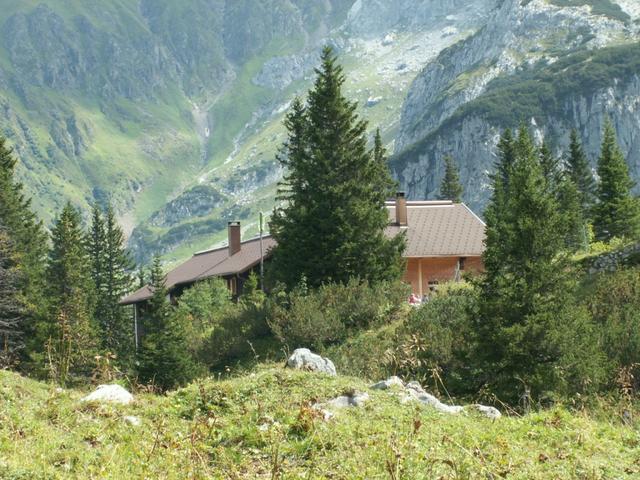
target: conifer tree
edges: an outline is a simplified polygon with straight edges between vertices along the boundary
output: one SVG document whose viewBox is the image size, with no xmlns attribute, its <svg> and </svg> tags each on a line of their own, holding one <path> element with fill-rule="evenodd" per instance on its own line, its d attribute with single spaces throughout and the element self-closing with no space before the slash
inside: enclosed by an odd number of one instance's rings
<svg viewBox="0 0 640 480">
<path fill-rule="evenodd" d="M 553 155 L 547 143 L 543 142 L 539 150 L 540 163 L 550 194 L 556 198 L 562 219 L 561 223 L 564 234 L 564 245 L 571 252 L 587 246 L 587 225 L 581 203 L 582 199 L 578 190 L 569 173 L 562 172 L 559 158 Z"/>
<path fill-rule="evenodd" d="M 104 334 L 104 326 L 100 317 L 102 303 L 103 299 L 106 265 L 105 245 L 106 239 L 105 224 L 102 211 L 96 202 L 92 207 L 91 222 L 86 240 L 87 250 L 90 261 L 91 276 L 96 294 L 96 319 L 98 323 L 102 328 Z"/>
<path fill-rule="evenodd" d="M 15 267 L 19 272 L 18 298 L 24 318 L 20 326 L 27 347 L 21 351 L 23 361 L 35 355 L 42 350 L 34 334 L 38 323 L 46 317 L 47 307 L 47 296 L 43 295 L 44 285 L 45 261 L 47 253 L 47 236 L 42 226 L 30 208 L 30 200 L 25 195 L 23 185 L 15 179 L 16 161 L 4 138 L 0 136 L 0 223 L 5 229 L 10 251 L 10 256 L 15 263 Z"/>
<path fill-rule="evenodd" d="M 455 203 L 460 203 L 462 200 L 463 188 L 461 184 L 458 170 L 454 160 L 450 155 L 444 157 L 445 165 L 445 174 L 441 182 L 439 198 L 443 200 L 451 200 Z"/>
<path fill-rule="evenodd" d="M 543 171 L 538 152 L 524 126 L 519 129 L 517 140 L 510 142 L 508 151 L 514 153 L 513 161 L 503 175 L 494 175 L 494 194 L 486 213 L 486 249 L 484 255 L 486 274 L 480 285 L 480 314 L 475 321 L 476 339 L 475 361 L 484 373 L 482 381 L 488 383 L 502 398 L 515 401 L 525 385 L 534 395 L 539 395 L 547 388 L 552 389 L 568 383 L 578 384 L 582 378 L 579 368 L 595 365 L 600 358 L 593 351 L 594 342 L 590 342 L 588 318 L 572 305 L 566 259 L 561 253 L 564 246 L 563 220 L 556 197 L 551 192 Z M 579 366 L 575 363 L 579 356 Z"/>
<path fill-rule="evenodd" d="M 47 287 L 50 304 L 48 323 L 44 333 L 52 376 L 64 384 L 71 374 L 89 375 L 93 364 L 93 358 L 98 350 L 98 330 L 93 319 L 95 294 L 91 274 L 90 259 L 85 245 L 80 213 L 68 202 L 56 220 L 51 234 L 52 242 L 47 268 Z"/>
<path fill-rule="evenodd" d="M 24 320 L 24 307 L 19 299 L 20 276 L 6 229 L 0 223 L 0 369 L 11 367 L 17 363 L 19 353 L 24 347 L 24 329 L 21 324 Z"/>
<path fill-rule="evenodd" d="M 561 173 L 559 159 L 553 155 L 547 143 L 544 141 L 540 147 L 539 156 L 543 175 L 549 187 L 551 192 L 557 192 L 561 179 Z"/>
<path fill-rule="evenodd" d="M 96 299 L 95 318 L 101 329 L 102 343 L 102 349 L 117 354 L 121 364 L 126 362 L 134 350 L 133 328 L 127 311 L 119 305 L 119 301 L 129 289 L 133 280 L 131 274 L 133 264 L 125 248 L 124 233 L 117 223 L 113 209 L 109 204 L 104 215 L 97 205 L 93 209 L 91 226 L 87 241 L 92 267 L 92 276 L 96 292 Z"/>
<path fill-rule="evenodd" d="M 583 205 L 582 202 L 584 198 L 571 178 L 565 172 L 560 178 L 557 188 L 557 193 L 558 201 L 563 219 L 563 223 L 565 235 L 565 246 L 571 253 L 588 247 L 589 240 L 588 235 L 588 222 L 584 215 Z"/>
<path fill-rule="evenodd" d="M 324 282 L 345 282 L 353 276 L 374 282 L 400 277 L 404 239 L 401 235 L 389 240 L 385 237 L 384 230 L 388 223 L 385 201 L 394 194 L 388 169 L 381 167 L 384 157 L 380 144 L 371 151 L 366 148 L 366 123 L 357 116 L 356 104 L 347 100 L 341 92 L 345 77 L 330 48 L 324 48 L 321 59 L 322 63 L 313 88 L 309 93 L 306 107 L 299 99 L 294 104 L 284 123 L 289 133 L 278 159 L 287 172 L 279 187 L 278 197 L 283 203 L 276 208 L 270 222 L 270 231 L 279 244 L 274 250 L 271 267 L 273 275 L 291 288 L 304 277 L 311 286 L 317 286 Z"/>
<path fill-rule="evenodd" d="M 143 319 L 145 332 L 142 338 L 138 366 L 138 374 L 141 381 L 151 383 L 164 391 L 186 383 L 193 379 L 197 372 L 197 368 L 190 355 L 184 329 L 180 323 L 180 316 L 173 313 L 168 298 L 168 292 L 165 286 L 165 277 L 162 271 L 160 257 L 155 255 L 150 272 L 150 287 L 153 293 Z"/>
<path fill-rule="evenodd" d="M 633 238 L 640 235 L 640 207 L 639 200 L 631 195 L 631 188 L 635 185 L 630 177 L 627 163 L 616 139 L 616 135 L 611 122 L 607 121 L 605 126 L 600 156 L 598 160 L 598 171 L 599 181 L 597 193 L 598 202 L 594 209 L 594 228 L 597 239 L 608 241 L 615 237 L 624 238 Z"/>
<path fill-rule="evenodd" d="M 511 169 L 515 162 L 516 154 L 515 140 L 511 129 L 507 128 L 503 133 L 498 144 L 498 160 L 495 165 L 495 169 L 496 173 L 493 175 L 499 175 L 505 188 L 507 187 Z"/>
<path fill-rule="evenodd" d="M 590 218 L 596 197 L 596 184 L 587 158 L 579 138 L 578 132 L 574 128 L 570 134 L 570 144 L 566 162 L 568 173 L 570 178 L 576 186 L 580 195 L 580 201 L 583 215 L 586 219 Z"/>
</svg>

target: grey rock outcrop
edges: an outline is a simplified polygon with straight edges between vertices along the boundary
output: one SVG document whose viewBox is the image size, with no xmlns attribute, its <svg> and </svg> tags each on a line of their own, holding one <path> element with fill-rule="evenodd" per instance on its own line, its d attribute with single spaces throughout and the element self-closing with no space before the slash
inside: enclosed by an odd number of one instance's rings
<svg viewBox="0 0 640 480">
<path fill-rule="evenodd" d="M 585 149 L 594 163 L 598 153 L 604 119 L 609 116 L 617 129 L 621 146 L 628 157 L 633 178 L 640 179 L 640 156 L 637 139 L 640 135 L 639 111 L 640 85 L 637 78 L 610 78 L 608 87 L 593 88 L 592 84 L 585 82 L 584 91 L 578 88 L 540 105 L 541 115 L 534 120 L 525 117 L 503 124 L 485 117 L 486 108 L 464 110 L 465 106 L 476 99 L 482 100 L 487 89 L 495 79 L 504 80 L 526 70 L 552 64 L 575 51 L 589 52 L 619 42 L 636 42 L 640 38 L 638 25 L 611 16 L 595 14 L 590 8 L 564 7 L 542 0 L 505 0 L 492 14 L 483 29 L 443 52 L 416 77 L 404 103 L 392 166 L 393 172 L 410 198 L 434 198 L 444 173 L 443 156 L 452 155 L 458 163 L 465 192 L 465 202 L 478 212 L 482 211 L 490 194 L 488 174 L 492 171 L 496 156 L 496 146 L 500 133 L 505 126 L 514 127 L 521 121 L 530 121 L 537 138 L 545 138 L 561 152 L 568 144 L 569 131 L 576 127 L 585 141 Z"/>
<path fill-rule="evenodd" d="M 287 360 L 286 366 L 290 368 L 315 372 L 322 373 L 333 376 L 337 375 L 335 367 L 331 360 L 311 352 L 308 348 L 297 348 Z"/>
<path fill-rule="evenodd" d="M 370 388 L 377 390 L 383 390 L 394 389 L 399 390 L 402 403 L 409 403 L 418 402 L 433 408 L 440 412 L 448 414 L 458 414 L 465 411 L 475 411 L 490 419 L 498 419 L 503 415 L 494 407 L 475 404 L 466 406 L 452 405 L 445 404 L 433 395 L 426 392 L 418 382 L 412 381 L 405 384 L 399 377 L 393 376 L 386 380 L 371 385 Z"/>
</svg>

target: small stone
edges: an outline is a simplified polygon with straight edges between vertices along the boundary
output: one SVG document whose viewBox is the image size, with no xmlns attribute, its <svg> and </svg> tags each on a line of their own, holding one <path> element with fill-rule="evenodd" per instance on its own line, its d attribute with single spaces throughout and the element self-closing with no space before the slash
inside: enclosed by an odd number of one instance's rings
<svg viewBox="0 0 640 480">
<path fill-rule="evenodd" d="M 478 404 L 468 406 L 469 409 L 474 409 L 488 418 L 492 419 L 496 419 L 501 418 L 502 415 L 500 411 L 495 408 L 490 406 L 486 406 Z"/>
<path fill-rule="evenodd" d="M 327 402 L 325 406 L 336 408 L 357 407 L 361 407 L 369 400 L 369 396 L 366 392 L 362 393 L 357 392 L 351 395 L 343 395 L 335 398 Z"/>
<path fill-rule="evenodd" d="M 142 423 L 139 417 L 133 416 L 125 416 L 123 418 L 125 422 L 133 426 L 140 426 Z"/>
<path fill-rule="evenodd" d="M 370 386 L 371 389 L 380 390 L 384 390 L 392 388 L 393 386 L 404 387 L 404 382 L 400 378 L 396 376 L 392 376 L 386 380 L 381 381 L 374 384 Z"/>
</svg>

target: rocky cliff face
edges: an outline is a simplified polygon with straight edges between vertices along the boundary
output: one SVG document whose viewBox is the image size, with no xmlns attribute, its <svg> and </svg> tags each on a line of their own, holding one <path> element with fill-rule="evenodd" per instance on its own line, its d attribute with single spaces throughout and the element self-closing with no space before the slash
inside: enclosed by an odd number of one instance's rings
<svg viewBox="0 0 640 480">
<path fill-rule="evenodd" d="M 560 7 L 542 0 L 529 1 L 505 0 L 496 10 L 490 21 L 478 33 L 446 50 L 425 68 L 412 84 L 403 107 L 400 131 L 396 143 L 396 154 L 392 162 L 393 171 L 412 198 L 436 197 L 443 172 L 443 157 L 450 153 L 458 161 L 465 190 L 465 201 L 481 212 L 488 198 L 488 175 L 495 160 L 495 148 L 500 132 L 506 127 L 516 127 L 520 121 L 529 122 L 539 138 L 546 137 L 560 154 L 567 143 L 570 129 L 576 127 L 585 139 L 587 151 L 595 163 L 604 120 L 609 115 L 618 129 L 622 147 L 629 156 L 630 167 L 636 178 L 640 178 L 636 138 L 640 133 L 637 108 L 639 95 L 637 76 L 609 64 L 593 75 L 603 75 L 597 82 L 588 73 L 597 70 L 587 65 L 583 74 L 576 70 L 571 87 L 563 88 L 567 73 L 550 69 L 556 62 L 563 61 L 568 66 L 590 61 L 575 52 L 596 52 L 607 45 L 628 43 L 639 40 L 637 23 L 594 13 L 589 7 Z M 610 51 L 611 55 L 624 55 L 622 63 L 636 59 L 640 46 Z"/>
</svg>

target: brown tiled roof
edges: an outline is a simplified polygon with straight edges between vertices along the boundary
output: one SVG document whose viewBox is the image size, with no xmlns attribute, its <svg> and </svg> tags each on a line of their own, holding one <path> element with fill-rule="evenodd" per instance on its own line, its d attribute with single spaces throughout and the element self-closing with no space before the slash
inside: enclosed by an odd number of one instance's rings
<svg viewBox="0 0 640 480">
<path fill-rule="evenodd" d="M 258 238 L 242 242 L 241 250 L 230 257 L 228 247 L 223 247 L 203 252 L 197 253 L 188 260 L 169 272 L 166 277 L 165 286 L 170 290 L 182 284 L 188 284 L 211 277 L 228 275 L 245 272 L 260 262 L 260 243 Z M 121 304 L 126 305 L 140 302 L 150 298 L 153 294 L 147 285 L 121 300 Z M 272 236 L 264 236 L 263 244 L 265 254 L 276 244 Z"/>
<path fill-rule="evenodd" d="M 409 257 L 468 256 L 480 256 L 484 250 L 485 224 L 465 204 L 455 204 L 449 201 L 407 201 L 407 227 L 401 227 L 394 225 L 387 227 L 386 234 L 395 235 L 402 231 L 406 231 L 407 239 L 407 246 L 404 256 Z M 395 202 L 387 202 L 391 224 L 395 223 Z"/>
<path fill-rule="evenodd" d="M 407 201 L 407 227 L 395 226 L 395 202 L 387 202 L 390 221 L 385 233 L 391 237 L 401 232 L 407 232 L 407 246 L 404 257 L 427 257 L 450 256 L 465 257 L 480 256 L 484 250 L 485 224 L 465 204 L 455 204 L 449 201 Z M 184 263 L 167 273 L 165 285 L 170 290 L 177 286 L 216 276 L 224 276 L 245 272 L 260 262 L 259 238 L 243 242 L 240 251 L 229 258 L 227 246 L 196 254 Z M 145 286 L 122 300 L 123 305 L 136 303 L 146 300 L 152 296 L 151 290 Z M 265 257 L 271 248 L 275 246 L 275 240 L 270 236 L 264 236 L 263 241 Z"/>
</svg>

